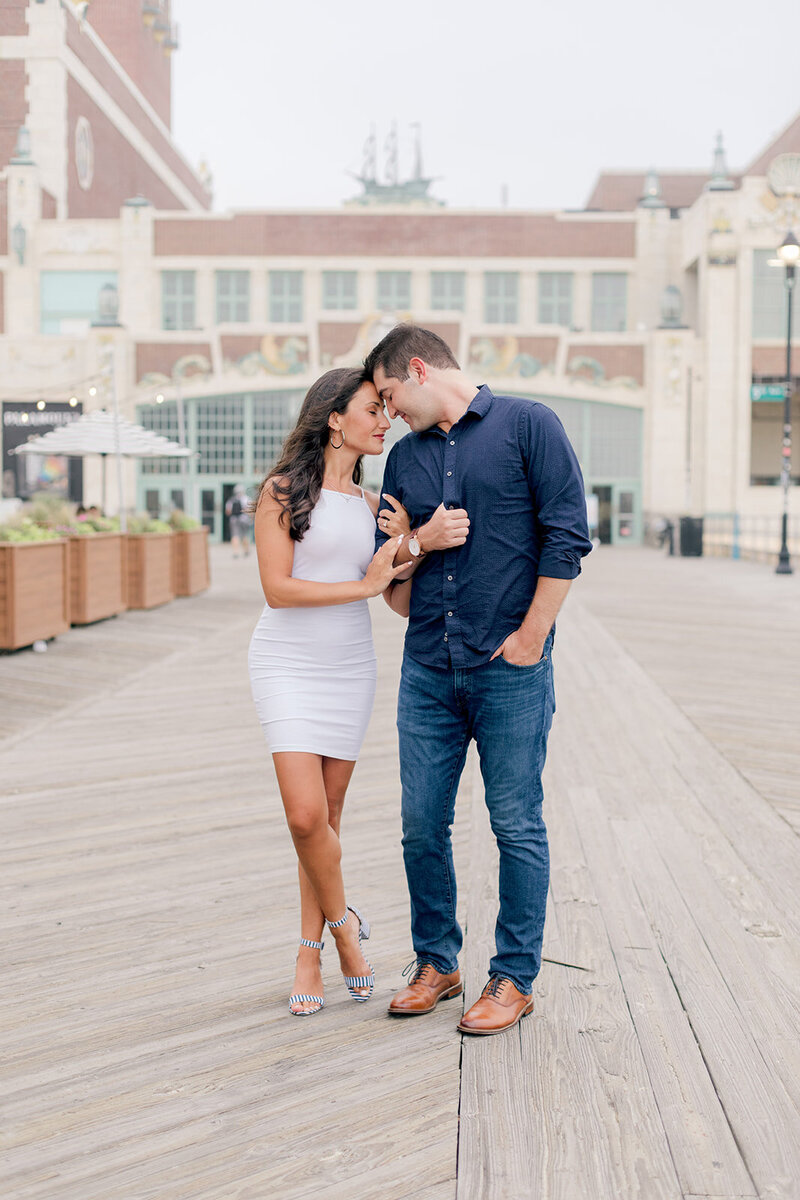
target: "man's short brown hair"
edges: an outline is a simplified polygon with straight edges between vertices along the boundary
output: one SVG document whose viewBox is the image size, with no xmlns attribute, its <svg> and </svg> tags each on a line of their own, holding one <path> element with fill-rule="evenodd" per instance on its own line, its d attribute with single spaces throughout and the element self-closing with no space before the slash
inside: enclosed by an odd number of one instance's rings
<svg viewBox="0 0 800 1200">
<path fill-rule="evenodd" d="M 439 335 L 432 331 L 409 323 L 403 323 L 395 326 L 373 349 L 364 361 L 365 373 L 371 381 L 376 370 L 379 366 L 387 377 L 402 381 L 408 378 L 410 359 L 417 357 L 430 366 L 442 369 L 459 369 L 459 365 L 449 346 Z"/>
</svg>

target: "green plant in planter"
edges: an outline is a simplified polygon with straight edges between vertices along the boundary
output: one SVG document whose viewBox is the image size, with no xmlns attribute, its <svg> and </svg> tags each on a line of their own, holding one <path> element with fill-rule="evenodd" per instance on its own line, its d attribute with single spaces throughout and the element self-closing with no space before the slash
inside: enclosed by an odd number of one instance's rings
<svg viewBox="0 0 800 1200">
<path fill-rule="evenodd" d="M 39 542 L 57 539 L 63 535 L 53 530 L 42 527 L 26 516 L 11 517 L 4 523 L 0 525 L 0 542 L 11 543 L 22 543 Z"/>
<path fill-rule="evenodd" d="M 181 532 L 194 530 L 200 528 L 200 523 L 180 509 L 174 509 L 170 515 L 169 524 L 174 531 Z"/>
<path fill-rule="evenodd" d="M 86 518 L 82 523 L 99 533 L 115 533 L 119 532 L 120 524 L 118 517 L 110 518 L 98 516 L 91 516 Z"/>
<path fill-rule="evenodd" d="M 147 514 L 135 514 L 129 518 L 127 523 L 128 533 L 133 534 L 162 533 L 171 533 L 172 529 L 170 525 L 163 521 L 151 517 Z"/>
</svg>

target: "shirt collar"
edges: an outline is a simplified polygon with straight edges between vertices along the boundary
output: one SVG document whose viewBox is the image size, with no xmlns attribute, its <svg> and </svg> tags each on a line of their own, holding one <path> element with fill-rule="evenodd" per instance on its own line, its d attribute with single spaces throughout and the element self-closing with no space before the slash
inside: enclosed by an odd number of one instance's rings
<svg viewBox="0 0 800 1200">
<path fill-rule="evenodd" d="M 495 398 L 490 388 L 485 384 L 479 386 L 479 389 L 469 406 L 457 423 L 469 417 L 482 419 L 489 411 Z M 420 432 L 424 434 L 435 434 L 446 436 L 445 431 L 437 424 Z"/>
</svg>

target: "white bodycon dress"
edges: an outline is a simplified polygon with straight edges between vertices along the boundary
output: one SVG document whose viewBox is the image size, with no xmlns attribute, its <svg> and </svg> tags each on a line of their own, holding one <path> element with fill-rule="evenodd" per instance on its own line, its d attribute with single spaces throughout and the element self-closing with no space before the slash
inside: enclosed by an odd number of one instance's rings
<svg viewBox="0 0 800 1200">
<path fill-rule="evenodd" d="M 248 662 L 252 690 L 257 712 L 271 752 L 300 751 L 351 761 L 357 760 L 373 705 L 376 681 L 376 661 L 367 599 L 339 605 L 272 609 L 266 604 L 250 642 Z M 323 489 L 311 516 L 310 527 L 300 542 L 295 542 L 292 577 L 319 582 L 362 580 L 373 557 L 376 523 L 366 498 Z"/>
</svg>

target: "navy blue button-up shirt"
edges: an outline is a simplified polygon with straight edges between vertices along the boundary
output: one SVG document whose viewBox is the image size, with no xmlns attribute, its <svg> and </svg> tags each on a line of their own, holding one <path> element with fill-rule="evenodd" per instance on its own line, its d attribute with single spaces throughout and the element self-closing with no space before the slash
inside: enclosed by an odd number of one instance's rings
<svg viewBox="0 0 800 1200">
<path fill-rule="evenodd" d="M 556 414 L 541 403 L 509 396 L 496 396 L 483 385 L 460 420 L 447 433 L 436 425 L 422 432 L 406 434 L 392 449 L 387 460 L 382 490 L 403 502 L 414 529 L 427 521 L 438 506 L 467 509 L 471 529 L 463 547 L 427 553 L 414 573 L 406 648 L 410 657 L 434 668 L 471 667 L 486 663 L 509 634 L 519 628 L 531 604 L 539 575 L 571 580 L 580 573 L 581 558 L 590 551 L 583 479 L 574 451 Z M 375 546 L 387 540 L 379 530 Z"/>
</svg>

